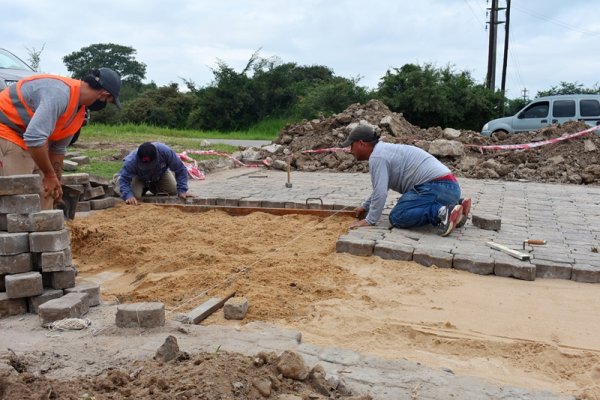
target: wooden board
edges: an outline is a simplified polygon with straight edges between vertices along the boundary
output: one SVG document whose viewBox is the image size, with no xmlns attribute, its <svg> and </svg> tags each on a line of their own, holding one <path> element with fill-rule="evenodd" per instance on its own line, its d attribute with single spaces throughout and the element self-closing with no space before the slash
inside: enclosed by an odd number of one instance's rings
<svg viewBox="0 0 600 400">
<path fill-rule="evenodd" d="M 251 207 L 216 206 L 210 205 L 198 205 L 164 204 L 154 203 L 157 205 L 164 207 L 170 207 L 179 209 L 188 212 L 204 212 L 214 210 L 218 210 L 223 211 L 233 216 L 238 216 L 247 215 L 256 212 L 262 212 L 280 216 L 293 214 L 306 215 L 313 215 L 323 217 L 327 217 L 335 214 L 335 215 L 355 217 L 354 210 L 334 210 L 312 209 L 286 208 L 273 208 Z"/>
</svg>

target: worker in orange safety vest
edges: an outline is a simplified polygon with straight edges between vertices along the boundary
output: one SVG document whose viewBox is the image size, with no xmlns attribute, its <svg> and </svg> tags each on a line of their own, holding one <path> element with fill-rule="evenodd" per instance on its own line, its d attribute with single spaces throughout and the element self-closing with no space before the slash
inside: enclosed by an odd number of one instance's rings
<svg viewBox="0 0 600 400">
<path fill-rule="evenodd" d="M 121 86 L 121 77 L 110 68 L 101 68 L 92 71 L 89 75 L 80 80 L 53 75 L 35 75 L 21 80 L 0 92 L 0 176 L 4 176 L 36 173 L 42 176 L 42 186 L 41 201 L 42 209 L 52 209 L 54 201 L 62 198 L 61 178 L 63 162 L 68 144 L 84 123 L 86 110 L 95 111 L 103 109 L 107 103 L 113 103 L 120 109 L 119 93 Z"/>
</svg>

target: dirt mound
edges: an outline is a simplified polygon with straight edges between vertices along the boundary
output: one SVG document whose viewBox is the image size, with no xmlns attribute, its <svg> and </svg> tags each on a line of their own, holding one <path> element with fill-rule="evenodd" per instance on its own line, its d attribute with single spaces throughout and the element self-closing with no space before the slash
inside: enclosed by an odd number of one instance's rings
<svg viewBox="0 0 600 400">
<path fill-rule="evenodd" d="M 273 353 L 259 353 L 255 358 L 233 353 L 222 352 L 202 353 L 191 356 L 184 352 L 175 360 L 165 363 L 152 360 L 143 360 L 133 361 L 108 369 L 97 375 L 66 380 L 51 379 L 41 375 L 24 371 L 19 372 L 7 366 L 0 371 L 0 399 L 68 399 L 91 400 L 126 398 L 139 399 L 231 399 L 235 398 L 252 399 L 274 398 L 296 400 L 307 398 L 314 399 L 340 399 L 369 400 L 370 396 L 354 396 L 338 381 L 328 380 L 322 367 L 317 365 L 310 370 L 306 369 L 306 377 L 293 376 L 287 372 L 284 357 L 289 352 L 285 352 L 279 357 Z"/>
<path fill-rule="evenodd" d="M 291 158 L 291 168 L 303 171 L 328 170 L 350 172 L 368 171 L 367 162 L 356 162 L 351 154 L 345 152 L 303 153 L 303 151 L 338 147 L 356 124 L 370 124 L 380 133 L 383 141 L 415 145 L 433 154 L 452 169 L 456 176 L 483 179 L 522 180 L 542 182 L 585 184 L 597 184 L 600 179 L 600 162 L 597 150 L 600 146 L 600 136 L 592 133 L 578 137 L 529 149 L 512 149 L 490 150 L 481 149 L 480 146 L 534 143 L 585 130 L 589 127 L 583 122 L 569 122 L 562 125 L 554 125 L 539 131 L 510 135 L 506 134 L 483 138 L 478 132 L 435 127 L 425 129 L 412 125 L 400 114 L 392 112 L 380 101 L 372 100 L 365 104 L 353 104 L 340 114 L 286 126 L 281 132 L 275 143 L 281 145 L 273 154 L 263 150 L 262 157 L 271 157 L 273 167 L 283 169 Z"/>
</svg>

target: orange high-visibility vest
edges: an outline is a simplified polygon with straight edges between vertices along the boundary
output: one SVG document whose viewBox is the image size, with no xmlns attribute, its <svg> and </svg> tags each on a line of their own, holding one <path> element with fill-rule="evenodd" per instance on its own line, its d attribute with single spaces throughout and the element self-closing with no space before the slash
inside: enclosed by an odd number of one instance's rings
<svg viewBox="0 0 600 400">
<path fill-rule="evenodd" d="M 48 140 L 51 141 L 57 141 L 75 134 L 81 127 L 84 121 L 85 115 L 85 107 L 79 107 L 81 81 L 74 79 L 51 75 L 36 75 L 21 80 L 0 92 L 0 138 L 8 140 L 18 145 L 25 150 L 28 150 L 23 137 L 27 127 L 35 111 L 24 101 L 21 90 L 21 86 L 26 82 L 38 79 L 48 78 L 62 81 L 68 85 L 70 89 L 70 98 L 65 112 L 59 116 L 54 129 L 50 134 Z"/>
</svg>

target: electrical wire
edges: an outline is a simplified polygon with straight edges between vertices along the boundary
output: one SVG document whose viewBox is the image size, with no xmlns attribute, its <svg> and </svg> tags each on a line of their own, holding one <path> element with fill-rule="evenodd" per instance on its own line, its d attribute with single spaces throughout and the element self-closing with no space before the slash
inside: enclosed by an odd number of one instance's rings
<svg viewBox="0 0 600 400">
<path fill-rule="evenodd" d="M 600 35 L 600 32 L 596 31 L 592 31 L 578 27 L 557 19 L 553 18 L 532 10 L 517 5 L 513 5 L 516 9 L 524 13 L 544 21 L 549 22 L 562 27 L 576 32 L 583 33 L 589 35 Z"/>
</svg>

